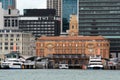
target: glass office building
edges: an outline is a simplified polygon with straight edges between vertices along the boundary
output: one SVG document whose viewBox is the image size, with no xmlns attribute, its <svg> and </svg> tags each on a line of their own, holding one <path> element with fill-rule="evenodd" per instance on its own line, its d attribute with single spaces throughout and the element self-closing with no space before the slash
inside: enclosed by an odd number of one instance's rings
<svg viewBox="0 0 120 80">
<path fill-rule="evenodd" d="M 119 53 L 120 51 L 120 36 L 119 38 L 120 34 L 120 0 L 79 0 L 79 33 L 80 35 L 91 36 L 95 36 L 100 35 L 104 36 L 109 39 L 111 43 L 109 44 L 111 44 L 110 47 L 111 45 L 110 51 L 113 52 Z"/>
<path fill-rule="evenodd" d="M 62 32 L 67 32 L 65 31 L 69 29 L 69 25 L 70 15 L 74 13 L 75 14 L 77 14 L 77 0 L 62 0 Z"/>
<path fill-rule="evenodd" d="M 4 10 L 11 8 L 11 9 L 15 9 L 16 7 L 16 0 L 0 0 L 1 3 L 2 1 L 2 5 L 3 9 L 6 9 Z"/>
</svg>

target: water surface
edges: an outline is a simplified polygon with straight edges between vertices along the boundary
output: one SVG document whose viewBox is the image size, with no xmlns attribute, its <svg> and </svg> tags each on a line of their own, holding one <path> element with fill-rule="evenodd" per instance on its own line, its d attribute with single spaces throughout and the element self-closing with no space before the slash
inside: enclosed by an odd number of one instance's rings
<svg viewBox="0 0 120 80">
<path fill-rule="evenodd" d="M 59 69 L 60 70 L 56 69 L 36 69 L 32 70 L 28 69 L 29 70 L 0 70 L 0 80 L 120 80 L 120 71 L 118 70 L 78 70 L 80 69 L 76 70 L 68 70 L 70 69 L 65 70 Z"/>
</svg>

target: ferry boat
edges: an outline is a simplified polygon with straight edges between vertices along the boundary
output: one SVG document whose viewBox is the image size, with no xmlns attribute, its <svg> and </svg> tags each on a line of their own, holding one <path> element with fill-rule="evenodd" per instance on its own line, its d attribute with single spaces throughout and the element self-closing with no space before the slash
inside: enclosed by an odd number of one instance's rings
<svg viewBox="0 0 120 80">
<path fill-rule="evenodd" d="M 68 69 L 69 68 L 68 64 L 59 64 L 59 69 Z"/>
<path fill-rule="evenodd" d="M 8 58 L 10 59 L 6 59 L 6 60 L 1 62 L 1 68 L 4 69 L 21 69 L 22 67 L 23 62 L 21 61 L 19 60 L 21 59 L 12 58 Z"/>
<path fill-rule="evenodd" d="M 103 69 L 103 66 L 101 56 L 93 56 L 95 57 L 90 56 L 89 61 L 87 68 L 90 69 Z"/>
</svg>

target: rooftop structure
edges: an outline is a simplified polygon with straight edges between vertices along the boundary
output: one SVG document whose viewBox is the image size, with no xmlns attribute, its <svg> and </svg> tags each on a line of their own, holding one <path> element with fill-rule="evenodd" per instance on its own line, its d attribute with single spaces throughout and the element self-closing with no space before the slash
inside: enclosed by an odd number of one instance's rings
<svg viewBox="0 0 120 80">
<path fill-rule="evenodd" d="M 56 13 L 55 9 L 24 9 L 24 16 L 55 16 L 56 14 Z"/>
</svg>

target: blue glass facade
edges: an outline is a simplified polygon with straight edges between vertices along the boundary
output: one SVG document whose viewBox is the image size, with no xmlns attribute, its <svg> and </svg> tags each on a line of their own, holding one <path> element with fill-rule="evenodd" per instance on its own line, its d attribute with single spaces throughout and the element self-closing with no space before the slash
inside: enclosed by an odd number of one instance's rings
<svg viewBox="0 0 120 80">
<path fill-rule="evenodd" d="M 14 9 L 16 6 L 16 0 L 0 0 L 1 3 L 2 1 L 2 6 L 4 10 L 5 8 L 5 10 L 9 8 L 9 7 Z"/>
<path fill-rule="evenodd" d="M 74 13 L 75 14 L 77 14 L 77 0 L 62 0 L 62 31 L 65 32 L 67 32 L 65 31 L 69 29 L 69 25 L 70 15 Z"/>
</svg>

